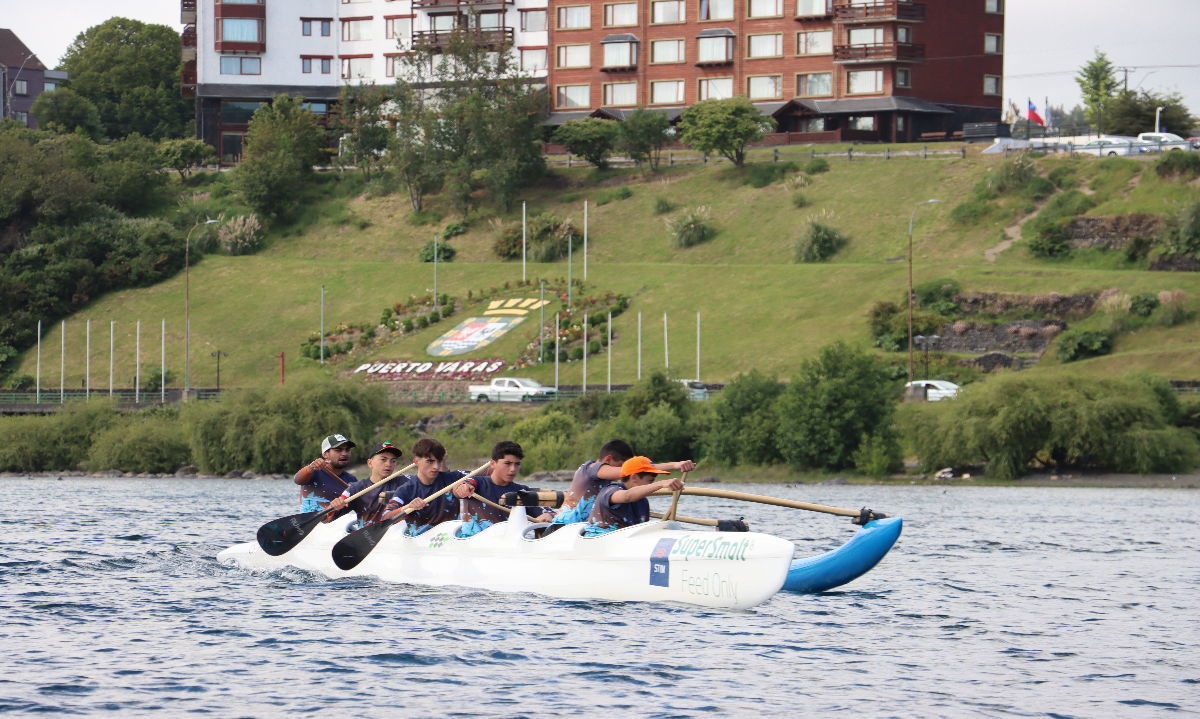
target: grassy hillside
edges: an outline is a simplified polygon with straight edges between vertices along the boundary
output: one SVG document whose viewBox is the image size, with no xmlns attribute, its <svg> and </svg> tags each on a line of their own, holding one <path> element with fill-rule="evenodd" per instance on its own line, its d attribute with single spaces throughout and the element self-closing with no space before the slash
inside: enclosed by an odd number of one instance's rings
<svg viewBox="0 0 1200 719">
<path fill-rule="evenodd" d="M 751 367 L 786 378 L 804 358 L 834 340 L 868 343 L 864 314 L 876 300 L 903 301 L 907 277 L 907 223 L 916 204 L 930 198 L 944 201 L 918 210 L 914 241 L 914 282 L 952 276 L 968 291 L 1067 293 L 1117 288 L 1129 293 L 1183 289 L 1195 307 L 1200 288 L 1194 273 L 1148 272 L 1112 253 L 1085 252 L 1072 259 L 1054 262 L 1032 258 L 1021 240 L 986 260 L 984 253 L 1010 237 L 1005 232 L 1038 206 L 1021 198 L 1000 198 L 985 219 L 973 225 L 955 225 L 948 214 L 1000 160 L 969 155 L 967 159 L 839 161 L 798 190 L 780 181 L 758 189 L 744 183 L 744 173 L 729 167 L 670 168 L 647 179 L 635 171 L 561 170 L 525 194 L 530 212 L 546 211 L 582 222 L 584 199 L 591 204 L 586 284 L 596 290 L 622 292 L 635 298 L 630 310 L 614 323 L 613 382 L 631 382 L 636 374 L 637 315 L 643 313 L 642 364 L 644 372 L 664 364 L 663 312 L 670 317 L 670 371 L 680 376 L 696 375 L 696 312 L 702 315 L 701 379 L 722 382 Z M 366 360 L 423 358 L 426 345 L 472 309 L 386 347 L 363 351 L 326 369 L 300 356 L 300 345 L 318 329 L 321 285 L 327 290 L 326 327 L 377 321 L 383 308 L 426 293 L 433 287 L 433 266 L 416 261 L 419 248 L 454 217 L 434 200 L 431 208 L 446 218 L 435 224 L 415 225 L 404 194 L 347 198 L 330 193 L 305 209 L 312 222 L 271 235 L 269 248 L 252 257 L 206 256 L 191 269 L 192 386 L 211 386 L 215 381 L 214 349 L 222 350 L 222 385 L 245 386 L 278 382 L 278 353 L 285 352 L 288 377 L 349 369 Z M 133 380 L 134 322 L 142 319 L 142 369 L 159 366 L 159 320 L 167 319 L 168 367 L 182 379 L 184 276 L 153 287 L 104 296 L 67 321 L 67 387 L 83 385 L 84 320 L 92 319 L 92 386 L 108 386 L 108 321 L 117 320 L 115 376 L 120 387 Z M 1200 187 L 1157 179 L 1144 162 L 1053 158 L 1040 161 L 1041 172 L 1065 165 L 1098 204 L 1088 214 L 1173 213 L 1185 203 L 1200 200 Z M 1114 355 L 1062 366 L 1047 357 L 1033 371 L 1108 374 L 1146 368 L 1174 379 L 1200 379 L 1200 322 L 1144 330 L 1119 337 Z M 456 296 L 521 280 L 521 263 L 497 261 L 491 247 L 501 224 L 520 220 L 520 206 L 506 215 L 487 209 L 472 217 L 467 233 L 449 241 L 459 255 L 438 268 L 438 291 Z M 850 244 L 828 264 L 794 264 L 793 242 L 814 218 L 848 235 Z M 719 234 L 706 244 L 679 251 L 671 245 L 663 219 L 696 205 L 709 205 Z M 535 317 L 477 356 L 512 359 L 537 333 Z M 44 386 L 58 386 L 59 329 L 55 324 L 43 339 L 42 376 Z M 567 277 L 567 262 L 528 265 L 528 277 L 535 280 Z M 588 384 L 604 384 L 607 368 L 605 356 L 590 358 Z M 562 366 L 561 382 L 575 384 L 583 378 L 581 362 Z M 548 383 L 553 380 L 553 365 L 520 371 Z M 18 374 L 34 374 L 33 351 L 24 354 Z M 577 247 L 572 276 L 583 279 L 582 247 Z M 656 214 L 655 201 L 661 198 L 678 207 L 672 213 Z M 631 197 L 612 200 L 619 185 L 631 188 Z M 810 205 L 797 210 L 792 193 L 801 192 Z"/>
</svg>

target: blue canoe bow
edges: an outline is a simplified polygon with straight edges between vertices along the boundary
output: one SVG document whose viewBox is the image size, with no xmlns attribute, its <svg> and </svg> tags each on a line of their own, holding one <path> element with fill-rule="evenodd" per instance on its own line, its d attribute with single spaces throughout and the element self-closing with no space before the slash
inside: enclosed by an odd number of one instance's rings
<svg viewBox="0 0 1200 719">
<path fill-rule="evenodd" d="M 859 529 L 853 538 L 838 549 L 812 557 L 796 559 L 792 561 L 783 590 L 801 593 L 814 593 L 823 592 L 850 582 L 871 570 L 888 552 L 900 536 L 903 524 L 902 519 L 893 517 L 870 521 Z"/>
</svg>

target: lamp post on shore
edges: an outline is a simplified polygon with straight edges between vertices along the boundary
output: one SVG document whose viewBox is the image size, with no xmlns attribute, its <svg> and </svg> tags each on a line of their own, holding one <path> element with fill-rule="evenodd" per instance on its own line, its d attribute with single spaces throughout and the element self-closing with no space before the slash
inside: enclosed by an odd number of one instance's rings
<svg viewBox="0 0 1200 719">
<path fill-rule="evenodd" d="M 931 199 L 919 203 L 913 208 L 908 225 L 908 359 L 908 382 L 913 382 L 913 307 L 914 303 L 913 288 L 913 226 L 916 213 L 921 206 L 941 202 L 937 199 Z"/>
<path fill-rule="evenodd" d="M 212 219 L 197 220 L 189 230 L 185 238 L 185 357 L 184 378 L 183 401 L 187 402 L 190 394 L 190 236 L 196 228 L 202 225 L 216 224 L 220 220 Z"/>
<path fill-rule="evenodd" d="M 923 351 L 924 357 L 924 368 L 923 379 L 929 380 L 929 374 L 928 370 L 929 362 L 929 352 L 931 345 L 935 345 L 942 338 L 935 334 L 928 336 L 918 335 L 913 338 Z"/>
<path fill-rule="evenodd" d="M 216 389 L 219 394 L 220 388 L 220 358 L 227 354 L 218 349 L 210 353 L 216 359 Z"/>
</svg>

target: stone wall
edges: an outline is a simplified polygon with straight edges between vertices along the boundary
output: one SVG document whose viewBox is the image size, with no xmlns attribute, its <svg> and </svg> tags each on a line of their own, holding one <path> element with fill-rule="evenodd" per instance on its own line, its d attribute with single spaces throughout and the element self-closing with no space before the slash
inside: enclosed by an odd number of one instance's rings
<svg viewBox="0 0 1200 719">
<path fill-rule="evenodd" d="M 1078 319 L 1088 316 L 1093 312 L 1100 293 L 1093 293 L 1073 295 L 1064 295 L 1052 292 L 1044 295 L 1031 295 L 996 293 L 966 293 L 955 296 L 954 300 L 964 314 L 984 314 L 997 315 L 1014 312 L 1029 312 L 1060 319 Z"/>
<path fill-rule="evenodd" d="M 1099 248 L 1113 250 L 1123 249 L 1134 239 L 1151 239 L 1159 236 L 1165 226 L 1164 218 L 1158 215 L 1142 213 L 1101 217 L 1083 216 L 1074 218 L 1066 226 L 1067 241 L 1072 249 Z"/>
<path fill-rule="evenodd" d="M 931 349 L 936 351 L 966 353 L 983 353 L 1001 351 L 1006 353 L 1039 354 L 1044 351 L 1052 338 L 1067 328 L 1065 321 L 1052 320 L 1027 320 L 1003 323 L 990 323 L 959 321 L 945 325 L 938 343 Z"/>
</svg>

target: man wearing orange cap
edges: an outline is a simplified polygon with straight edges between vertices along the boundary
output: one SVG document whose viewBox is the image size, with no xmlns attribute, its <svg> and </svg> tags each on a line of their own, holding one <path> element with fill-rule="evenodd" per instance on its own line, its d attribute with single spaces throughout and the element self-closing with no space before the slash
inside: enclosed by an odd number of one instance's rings
<svg viewBox="0 0 1200 719">
<path fill-rule="evenodd" d="M 616 529 L 650 521 L 648 496 L 663 488 L 673 491 L 682 489 L 684 485 L 680 478 L 654 479 L 659 475 L 669 473 L 656 467 L 646 456 L 634 456 L 621 465 L 621 482 L 611 482 L 600 489 L 590 513 L 582 536 L 598 536 Z"/>
</svg>

